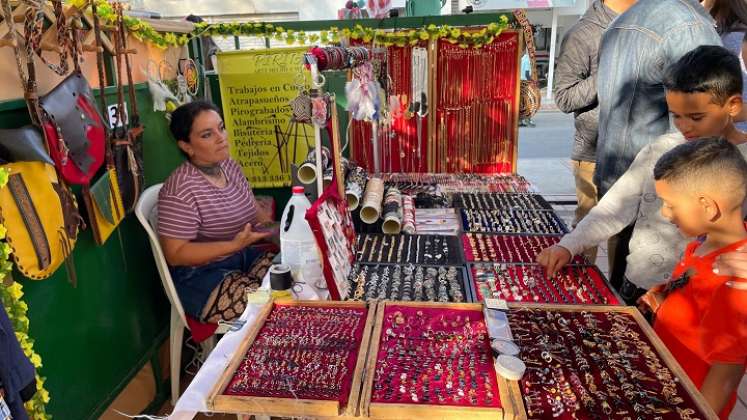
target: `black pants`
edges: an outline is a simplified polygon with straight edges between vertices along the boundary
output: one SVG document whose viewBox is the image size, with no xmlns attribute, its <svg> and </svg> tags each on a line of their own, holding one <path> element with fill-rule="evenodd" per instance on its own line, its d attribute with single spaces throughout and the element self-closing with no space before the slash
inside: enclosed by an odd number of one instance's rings
<svg viewBox="0 0 747 420">
<path fill-rule="evenodd" d="M 641 288 L 630 282 L 627 278 L 623 278 L 623 281 L 620 288 L 618 290 L 619 296 L 624 300 L 627 305 L 632 306 L 637 306 L 637 300 L 646 293 L 646 290 Z"/>
<path fill-rule="evenodd" d="M 617 234 L 617 246 L 615 251 L 613 265 L 609 267 L 610 273 L 610 284 L 620 293 L 625 277 L 625 273 L 627 266 L 627 262 L 626 258 L 629 253 L 629 244 L 633 231 L 633 225 L 632 225 L 625 228 Z"/>
</svg>

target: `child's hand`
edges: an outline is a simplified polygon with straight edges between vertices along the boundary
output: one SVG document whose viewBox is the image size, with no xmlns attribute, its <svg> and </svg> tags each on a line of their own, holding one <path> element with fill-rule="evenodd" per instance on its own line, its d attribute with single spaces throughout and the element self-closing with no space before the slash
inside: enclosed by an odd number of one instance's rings
<svg viewBox="0 0 747 420">
<path fill-rule="evenodd" d="M 537 255 L 537 262 L 545 268 L 548 277 L 555 276 L 556 272 L 569 263 L 572 257 L 570 251 L 559 245 L 555 245 L 544 249 Z"/>
<path fill-rule="evenodd" d="M 655 315 L 664 299 L 664 296 L 660 288 L 656 288 L 649 291 L 637 300 L 638 308 L 641 313 L 645 314 L 648 312 L 654 313 Z"/>
<path fill-rule="evenodd" d="M 747 278 L 747 248 L 742 247 L 732 252 L 723 254 L 717 257 L 713 265 L 713 272 L 718 275 L 725 276 L 729 276 L 741 278 Z"/>
</svg>

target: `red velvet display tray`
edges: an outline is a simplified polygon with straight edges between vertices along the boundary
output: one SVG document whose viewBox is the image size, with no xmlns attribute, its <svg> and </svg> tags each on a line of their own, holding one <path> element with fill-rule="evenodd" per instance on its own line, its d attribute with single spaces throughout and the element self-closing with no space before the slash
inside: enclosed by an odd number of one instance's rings
<svg viewBox="0 0 747 420">
<path fill-rule="evenodd" d="M 462 240 L 465 256 L 467 262 L 496 262 L 519 263 L 535 263 L 537 256 L 542 249 L 555 245 L 560 241 L 561 236 L 529 235 L 509 235 L 473 233 L 467 233 L 462 236 Z M 589 264 L 588 260 L 582 255 L 573 256 L 571 264 Z M 483 251 L 479 246 L 481 240 L 486 245 Z M 495 257 L 490 254 L 491 245 L 495 253 Z M 476 248 L 472 246 L 471 241 L 475 242 Z"/>
<path fill-rule="evenodd" d="M 639 312 L 631 307 L 509 304 L 508 318 L 515 343 L 521 348 L 521 357 L 528 369 L 520 381 L 521 390 L 528 419 L 620 419 L 633 418 L 673 420 L 685 418 L 700 419 L 717 418 L 704 399 Z M 641 374 L 641 378 L 634 378 L 630 372 Z"/>
<path fill-rule="evenodd" d="M 362 415 L 369 415 L 374 418 L 414 418 L 420 413 L 442 418 L 501 418 L 505 410 L 513 413 L 513 408 L 504 397 L 509 391 L 508 382 L 497 377 L 493 366 L 494 361 L 481 304 L 440 304 L 380 302 L 368 360 L 368 379 L 363 392 Z"/>
<path fill-rule="evenodd" d="M 544 269 L 540 266 L 535 264 L 477 263 L 469 265 L 476 297 L 479 303 L 487 297 L 501 299 L 511 302 L 572 304 L 587 304 L 620 305 L 621 301 L 608 285 L 601 272 L 595 266 L 567 266 L 562 268 L 552 279 L 548 279 Z"/>
<path fill-rule="evenodd" d="M 224 374 L 218 382 L 208 402 L 216 411 L 261 414 L 296 417 L 301 416 L 323 417 L 354 413 L 357 406 L 364 363 L 376 309 L 370 309 L 363 303 L 349 302 L 289 301 L 268 303 L 239 347 Z"/>
<path fill-rule="evenodd" d="M 490 344 L 481 311 L 437 308 L 420 308 L 401 305 L 389 305 L 384 312 L 384 323 L 377 357 L 372 402 L 387 403 L 430 403 L 440 405 L 501 407 L 500 400 Z M 468 373 L 464 378 L 460 376 L 468 365 L 459 366 L 457 361 L 467 356 L 476 365 L 475 378 Z M 475 404 L 469 402 L 468 392 L 476 390 L 468 385 L 473 380 L 477 381 Z M 402 380 L 408 369 L 418 369 L 418 364 L 424 370 L 416 375 L 410 374 L 408 379 Z M 423 392 L 425 377 L 431 391 L 428 395 Z M 392 372 L 394 372 L 393 382 L 389 385 L 384 385 Z M 488 399 L 485 391 L 492 388 L 493 397 Z M 392 398 L 386 398 L 387 389 L 393 389 Z M 413 401 L 410 388 L 417 394 L 418 401 Z M 405 320 L 403 324 L 397 324 L 399 313 Z M 438 398 L 436 389 L 440 390 L 443 401 Z M 407 393 L 400 392 L 403 385 L 407 389 Z M 403 347 L 407 354 L 398 352 Z M 460 387 L 460 378 L 466 382 Z M 468 325 L 466 319 L 472 320 Z"/>
</svg>

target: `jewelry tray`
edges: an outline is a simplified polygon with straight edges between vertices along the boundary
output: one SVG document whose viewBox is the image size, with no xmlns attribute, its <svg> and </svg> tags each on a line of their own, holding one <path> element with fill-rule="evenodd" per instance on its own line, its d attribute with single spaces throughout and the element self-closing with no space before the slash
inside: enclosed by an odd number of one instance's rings
<svg viewBox="0 0 747 420">
<path fill-rule="evenodd" d="M 446 401 L 439 403 L 435 389 L 443 389 L 443 397 L 447 400 L 451 399 L 456 392 L 447 392 L 445 372 L 437 381 L 435 374 L 438 362 L 437 357 L 444 359 L 448 356 L 431 356 L 413 361 L 419 366 L 428 366 L 425 373 L 429 378 L 428 404 L 424 400 L 422 376 L 417 375 L 416 394 L 421 393 L 418 402 L 413 402 L 410 393 L 393 395 L 389 403 L 375 398 L 374 393 L 383 389 L 385 379 L 376 375 L 388 374 L 391 369 L 377 365 L 379 359 L 387 355 L 388 342 L 381 340 L 391 328 L 387 322 L 389 316 L 398 311 L 402 312 L 406 317 L 418 317 L 419 310 L 430 329 L 425 331 L 413 329 L 407 330 L 407 337 L 423 336 L 429 332 L 434 339 L 439 332 L 447 332 L 449 327 L 441 327 L 440 315 L 449 316 L 453 321 L 453 315 L 468 316 L 475 322 L 473 332 L 479 331 L 485 328 L 481 304 L 448 304 L 417 302 L 397 302 L 381 301 L 378 306 L 367 363 L 360 408 L 360 416 L 381 419 L 413 419 L 417 418 L 458 419 L 485 419 L 495 420 L 515 418 L 522 409 L 521 397 L 517 381 L 508 381 L 495 374 L 493 354 L 487 334 L 479 345 L 478 353 L 487 355 L 487 363 L 475 361 L 475 372 L 483 386 L 478 386 L 481 394 L 475 396 L 480 404 L 474 405 L 465 400 L 471 398 L 472 393 L 462 402 Z M 464 358 L 476 353 L 464 351 L 468 348 L 466 339 L 460 342 L 457 352 L 463 352 Z M 494 398 L 487 404 L 486 389 L 486 382 L 491 383 L 491 389 L 494 393 Z M 454 382 L 458 384 L 460 376 L 458 372 L 454 372 Z M 466 382 L 472 380 L 471 373 L 461 378 Z M 401 384 L 401 373 L 397 371 L 396 383 Z M 448 342 L 443 335 L 440 341 Z M 405 360 L 414 356 L 404 355 Z M 410 401 L 394 401 L 406 398 Z M 413 341 L 404 339 L 405 344 Z M 453 344 L 457 338 L 451 338 Z M 462 385 L 454 385 L 457 389 Z"/>
<path fill-rule="evenodd" d="M 499 294 L 487 296 L 513 302 L 560 304 L 618 305 L 623 305 L 623 301 L 618 295 L 598 267 L 591 265 L 569 265 L 562 268 L 550 282 L 547 277 L 543 268 L 537 264 L 491 263 L 469 263 L 468 269 L 475 302 L 482 302 L 485 298 L 484 294 L 485 288 L 499 292 Z M 506 289 L 512 292 L 507 297 L 495 273 L 495 266 L 505 267 L 506 271 L 510 273 L 513 280 L 506 282 Z M 591 288 L 585 281 L 586 290 L 579 289 L 578 275 L 580 271 L 586 272 L 593 281 Z M 489 284 L 488 278 L 479 276 L 476 270 L 486 270 L 490 273 L 495 285 L 495 290 Z M 535 281 L 534 287 L 527 284 L 533 277 Z M 569 278 L 558 280 L 558 276 L 570 276 Z M 572 291 L 571 287 L 577 287 L 576 292 Z M 517 291 L 521 298 L 517 298 Z M 585 302 L 581 299 L 590 299 Z M 539 293 L 534 292 L 539 289 Z"/>
<path fill-rule="evenodd" d="M 356 240 L 355 228 L 346 202 L 340 198 L 336 184 L 333 182 L 313 204 L 306 214 L 306 218 L 311 228 L 321 255 L 324 277 L 332 300 L 339 300 L 349 292 L 344 288 L 348 285 L 347 276 L 355 260 L 356 254 L 355 248 Z"/>
<path fill-rule="evenodd" d="M 524 209 L 525 210 L 500 210 L 510 216 L 511 224 L 522 223 L 528 226 L 531 222 L 531 212 L 535 212 L 537 217 L 545 218 L 544 223 L 551 222 L 556 226 L 548 226 L 546 233 L 537 229 L 523 229 L 520 227 L 512 227 L 511 230 L 504 228 L 499 222 L 495 220 L 495 215 L 490 216 L 492 220 L 489 226 L 473 224 L 469 222 L 469 215 L 479 211 L 461 208 L 460 211 L 464 232 L 485 233 L 520 234 L 545 235 L 562 235 L 570 232 L 564 222 L 552 211 Z"/>
<path fill-rule="evenodd" d="M 364 263 L 381 263 L 451 265 L 463 264 L 465 260 L 463 250 L 458 237 L 441 235 L 395 235 L 373 234 L 359 234 L 357 238 L 357 250 L 356 261 Z M 401 243 L 403 246 L 401 256 L 398 251 Z M 441 249 L 437 249 L 436 242 L 438 242 Z M 445 244 L 447 252 L 443 251 Z M 419 256 L 417 250 L 422 250 Z M 372 248 L 375 244 L 377 249 Z M 392 253 L 389 255 L 390 248 Z"/>
<path fill-rule="evenodd" d="M 557 244 L 562 237 L 550 235 L 518 234 L 471 233 L 466 233 L 462 235 L 462 240 L 466 262 L 494 262 L 517 263 L 535 263 L 538 252 L 545 248 Z M 470 237 L 473 237 L 475 241 L 479 241 L 479 235 L 491 242 L 496 253 L 495 258 L 488 255 L 483 256 L 480 249 L 473 249 L 470 242 Z M 571 264 L 592 265 L 584 255 L 576 255 L 571 261 Z M 500 254 L 498 252 L 504 250 L 512 250 L 515 252 L 509 252 L 510 255 Z M 535 245 L 537 249 L 532 249 Z"/>
<path fill-rule="evenodd" d="M 550 203 L 545 200 L 541 195 L 533 193 L 455 193 L 452 198 L 453 206 L 457 208 L 463 208 L 479 210 L 508 209 L 528 209 L 537 210 L 554 211 Z"/>
<path fill-rule="evenodd" d="M 527 419 L 556 418 L 560 420 L 601 418 L 610 419 L 636 418 L 686 419 L 719 419 L 690 379 L 636 308 L 619 306 L 559 305 L 546 305 L 509 303 L 508 317 L 514 340 L 521 350 L 521 357 L 528 369 L 519 383 Z M 642 393 L 658 399 L 662 402 L 645 401 L 643 397 L 621 390 L 612 394 L 606 384 L 622 385 L 609 360 L 620 360 L 636 354 L 631 371 L 650 377 L 646 379 L 629 377 L 632 388 L 626 385 L 626 389 L 633 390 L 643 389 Z M 676 390 L 675 398 L 680 397 L 682 402 L 674 405 L 662 382 L 669 375 L 672 379 L 669 389 Z M 565 398 L 577 394 L 578 411 L 572 413 L 565 407 Z M 568 351 L 561 353 L 557 350 L 544 351 L 542 342 L 553 340 Z M 647 410 L 646 404 L 656 404 L 652 407 L 673 410 L 667 413 L 635 412 L 633 406 L 638 403 L 638 410 Z M 584 394 L 581 389 L 588 389 L 586 372 L 601 394 Z M 527 319 L 537 320 L 530 334 L 518 326 Z M 605 333 L 596 335 L 587 325 L 586 316 L 598 320 L 596 329 Z M 585 397 L 592 398 L 596 405 L 592 415 L 584 408 Z M 560 371 L 565 379 L 561 385 L 556 379 L 552 387 L 547 387 L 541 376 L 550 381 L 553 376 L 561 378 Z M 650 372 L 647 363 L 661 367 L 655 374 Z M 580 348 L 579 354 L 586 354 L 576 360 L 572 346 Z M 603 353 L 613 349 L 618 351 L 613 359 Z M 566 328 L 573 330 L 575 340 L 561 330 Z M 563 410 L 551 408 L 551 401 L 564 406 Z M 615 324 L 618 317 L 627 329 L 619 329 Z M 649 359 L 644 356 L 644 347 L 650 348 Z M 558 317 L 571 321 L 564 327 Z M 616 330 L 626 333 L 619 339 Z M 585 372 L 581 369 L 582 363 L 588 365 Z M 597 359 L 590 359 L 592 354 L 597 354 Z M 568 385 L 573 390 L 568 394 Z M 548 312 L 553 320 L 547 319 Z M 606 398 L 600 402 L 600 395 Z M 580 384 L 580 388 L 570 382 Z"/>
<path fill-rule="evenodd" d="M 248 413 L 282 417 L 336 418 L 339 416 L 352 417 L 357 415 L 363 371 L 376 312 L 376 305 L 368 306 L 361 302 L 301 301 L 274 302 L 270 301 L 263 309 L 251 330 L 240 344 L 228 366 L 209 395 L 207 403 L 210 410 L 227 413 L 248 414 Z M 358 345 L 357 350 L 351 351 L 345 364 L 348 368 L 338 399 L 305 399 L 293 397 L 293 391 L 289 391 L 292 395 L 285 397 L 274 397 L 251 395 L 229 395 L 234 393 L 226 391 L 233 383 L 245 357 L 264 330 L 265 324 L 273 310 L 279 307 L 334 308 L 356 309 L 365 312 L 361 316 L 364 321 L 357 328 L 355 335 Z"/>
<path fill-rule="evenodd" d="M 350 293 L 346 299 L 354 301 L 364 300 L 368 301 L 375 300 L 379 300 L 379 293 L 375 293 L 372 297 L 367 293 L 369 289 L 368 285 L 364 286 L 363 296 L 356 299 L 358 275 L 365 266 L 368 270 L 367 279 L 369 281 L 374 270 L 379 276 L 378 284 L 380 285 L 382 273 L 385 267 L 389 267 L 389 277 L 386 290 L 386 300 L 400 300 L 403 295 L 405 283 L 404 281 L 405 275 L 404 271 L 406 267 L 411 267 L 415 270 L 421 269 L 426 270 L 430 268 L 437 270 L 442 267 L 448 270 L 451 266 L 456 269 L 457 277 L 457 282 L 460 287 L 460 292 L 463 298 L 462 302 L 454 302 L 454 294 L 451 289 L 447 286 L 449 302 L 462 303 L 475 302 L 475 293 L 466 268 L 462 265 L 439 266 L 406 264 L 362 263 L 356 263 L 348 279 L 350 283 Z M 394 281 L 394 269 L 399 266 L 401 270 L 401 283 L 397 290 L 396 299 L 392 299 L 393 295 L 392 284 Z M 415 289 L 415 274 L 414 272 L 410 289 L 411 302 L 421 301 L 429 301 L 427 292 L 423 291 L 421 297 L 425 299 L 416 300 Z M 436 299 L 438 299 L 438 278 L 435 278 Z"/>
</svg>

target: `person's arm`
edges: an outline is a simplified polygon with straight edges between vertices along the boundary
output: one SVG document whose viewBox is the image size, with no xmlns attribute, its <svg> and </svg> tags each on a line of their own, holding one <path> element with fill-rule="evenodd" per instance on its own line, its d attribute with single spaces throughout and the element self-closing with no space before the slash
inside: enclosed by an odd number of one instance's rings
<svg viewBox="0 0 747 420">
<path fill-rule="evenodd" d="M 651 145 L 643 148 L 636 157 L 631 166 L 612 187 L 599 202 L 581 221 L 572 232 L 564 236 L 557 245 L 545 249 L 538 255 L 537 262 L 545 267 L 548 273 L 553 274 L 570 262 L 571 257 L 608 239 L 622 230 L 636 220 L 643 192 L 643 188 L 646 183 L 652 182 L 653 172 L 650 161 Z"/>
<path fill-rule="evenodd" d="M 714 411 L 718 413 L 725 407 L 734 391 L 737 389 L 744 375 L 744 364 L 736 364 L 714 363 L 711 366 L 700 389 L 703 396 Z"/>
<path fill-rule="evenodd" d="M 596 57 L 591 57 L 592 42 L 599 42 L 599 40 L 590 40 L 584 39 L 575 27 L 564 37 L 557 60 L 555 74 L 554 101 L 560 110 L 565 113 L 572 113 L 589 107 L 595 104 L 597 100 L 597 80 L 596 71 L 592 71 L 592 59 L 596 60 Z"/>
<path fill-rule="evenodd" d="M 270 236 L 272 232 L 254 232 L 251 224 L 247 224 L 242 231 L 237 234 L 232 241 L 196 242 L 184 239 L 179 239 L 160 236 L 160 240 L 164 255 L 168 263 L 173 266 L 199 266 L 239 251 L 246 247 Z"/>
</svg>

